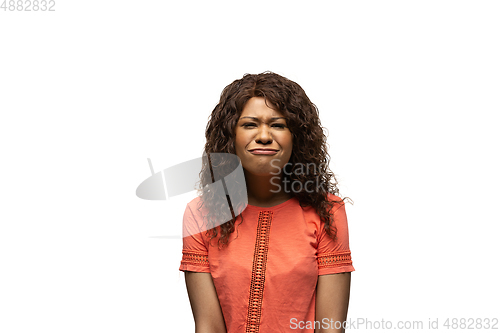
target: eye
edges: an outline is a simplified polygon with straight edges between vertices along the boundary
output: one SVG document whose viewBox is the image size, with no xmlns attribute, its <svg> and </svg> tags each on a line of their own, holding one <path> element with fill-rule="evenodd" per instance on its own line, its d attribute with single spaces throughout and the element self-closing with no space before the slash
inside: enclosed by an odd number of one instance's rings
<svg viewBox="0 0 500 333">
<path fill-rule="evenodd" d="M 256 126 L 255 123 L 246 123 L 242 125 L 244 128 L 248 128 Z"/>
<path fill-rule="evenodd" d="M 286 126 L 287 125 L 281 124 L 277 123 L 279 124 L 274 124 L 271 126 L 284 129 Z"/>
</svg>

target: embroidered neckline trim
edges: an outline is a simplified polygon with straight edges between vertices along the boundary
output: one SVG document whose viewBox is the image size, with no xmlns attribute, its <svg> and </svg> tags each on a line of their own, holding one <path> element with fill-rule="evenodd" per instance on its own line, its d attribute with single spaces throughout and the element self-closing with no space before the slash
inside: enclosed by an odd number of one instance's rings
<svg viewBox="0 0 500 333">
<path fill-rule="evenodd" d="M 246 329 L 245 333 L 255 333 L 259 332 L 263 297 L 265 282 L 265 277 L 268 251 L 269 247 L 269 237 L 273 211 L 265 210 L 259 213 L 257 232 L 252 270 L 252 276 L 250 285 L 247 320 Z"/>
</svg>

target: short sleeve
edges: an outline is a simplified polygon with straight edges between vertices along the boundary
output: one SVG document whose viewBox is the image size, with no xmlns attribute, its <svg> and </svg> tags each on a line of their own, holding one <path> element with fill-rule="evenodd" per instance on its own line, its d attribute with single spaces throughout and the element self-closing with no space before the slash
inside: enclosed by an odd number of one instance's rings
<svg viewBox="0 0 500 333">
<path fill-rule="evenodd" d="M 188 204 L 184 213 L 183 220 L 183 244 L 181 264 L 179 270 L 181 271 L 204 272 L 208 273 L 210 272 L 208 256 L 208 251 L 206 243 L 204 241 L 199 222 L 200 217 L 196 218 L 194 217 L 199 215 L 194 215 L 190 204 Z"/>
<path fill-rule="evenodd" d="M 352 264 L 350 248 L 349 247 L 349 238 L 346 212 L 344 203 L 341 203 L 339 208 L 335 203 L 333 217 L 336 229 L 336 238 L 334 241 L 326 232 L 323 221 L 320 224 L 320 230 L 318 238 L 317 256 L 318 268 L 318 275 L 336 274 L 337 273 L 351 272 L 355 270 Z"/>
</svg>

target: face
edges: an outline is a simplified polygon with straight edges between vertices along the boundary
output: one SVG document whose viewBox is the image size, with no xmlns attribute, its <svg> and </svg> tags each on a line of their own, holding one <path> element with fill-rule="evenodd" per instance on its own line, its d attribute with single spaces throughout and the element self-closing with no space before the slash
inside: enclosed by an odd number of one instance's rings
<svg viewBox="0 0 500 333">
<path fill-rule="evenodd" d="M 241 159 L 242 165 L 245 171 L 252 174 L 261 176 L 268 175 L 277 175 L 283 167 L 289 160 L 292 152 L 292 135 L 286 124 L 283 114 L 267 106 L 263 97 L 252 97 L 245 105 L 236 126 L 236 130 L 235 147 L 237 156 Z"/>
</svg>

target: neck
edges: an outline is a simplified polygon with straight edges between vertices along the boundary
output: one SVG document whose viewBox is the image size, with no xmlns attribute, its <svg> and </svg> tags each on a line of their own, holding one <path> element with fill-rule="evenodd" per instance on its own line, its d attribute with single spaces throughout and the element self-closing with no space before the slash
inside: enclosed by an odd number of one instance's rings
<svg viewBox="0 0 500 333">
<path fill-rule="evenodd" d="M 271 175 L 260 176 L 251 174 L 245 171 L 244 171 L 246 182 L 248 198 L 248 204 L 261 207 L 271 207 L 279 204 L 293 197 L 291 193 L 285 192 L 281 182 L 281 176 Z"/>
</svg>

